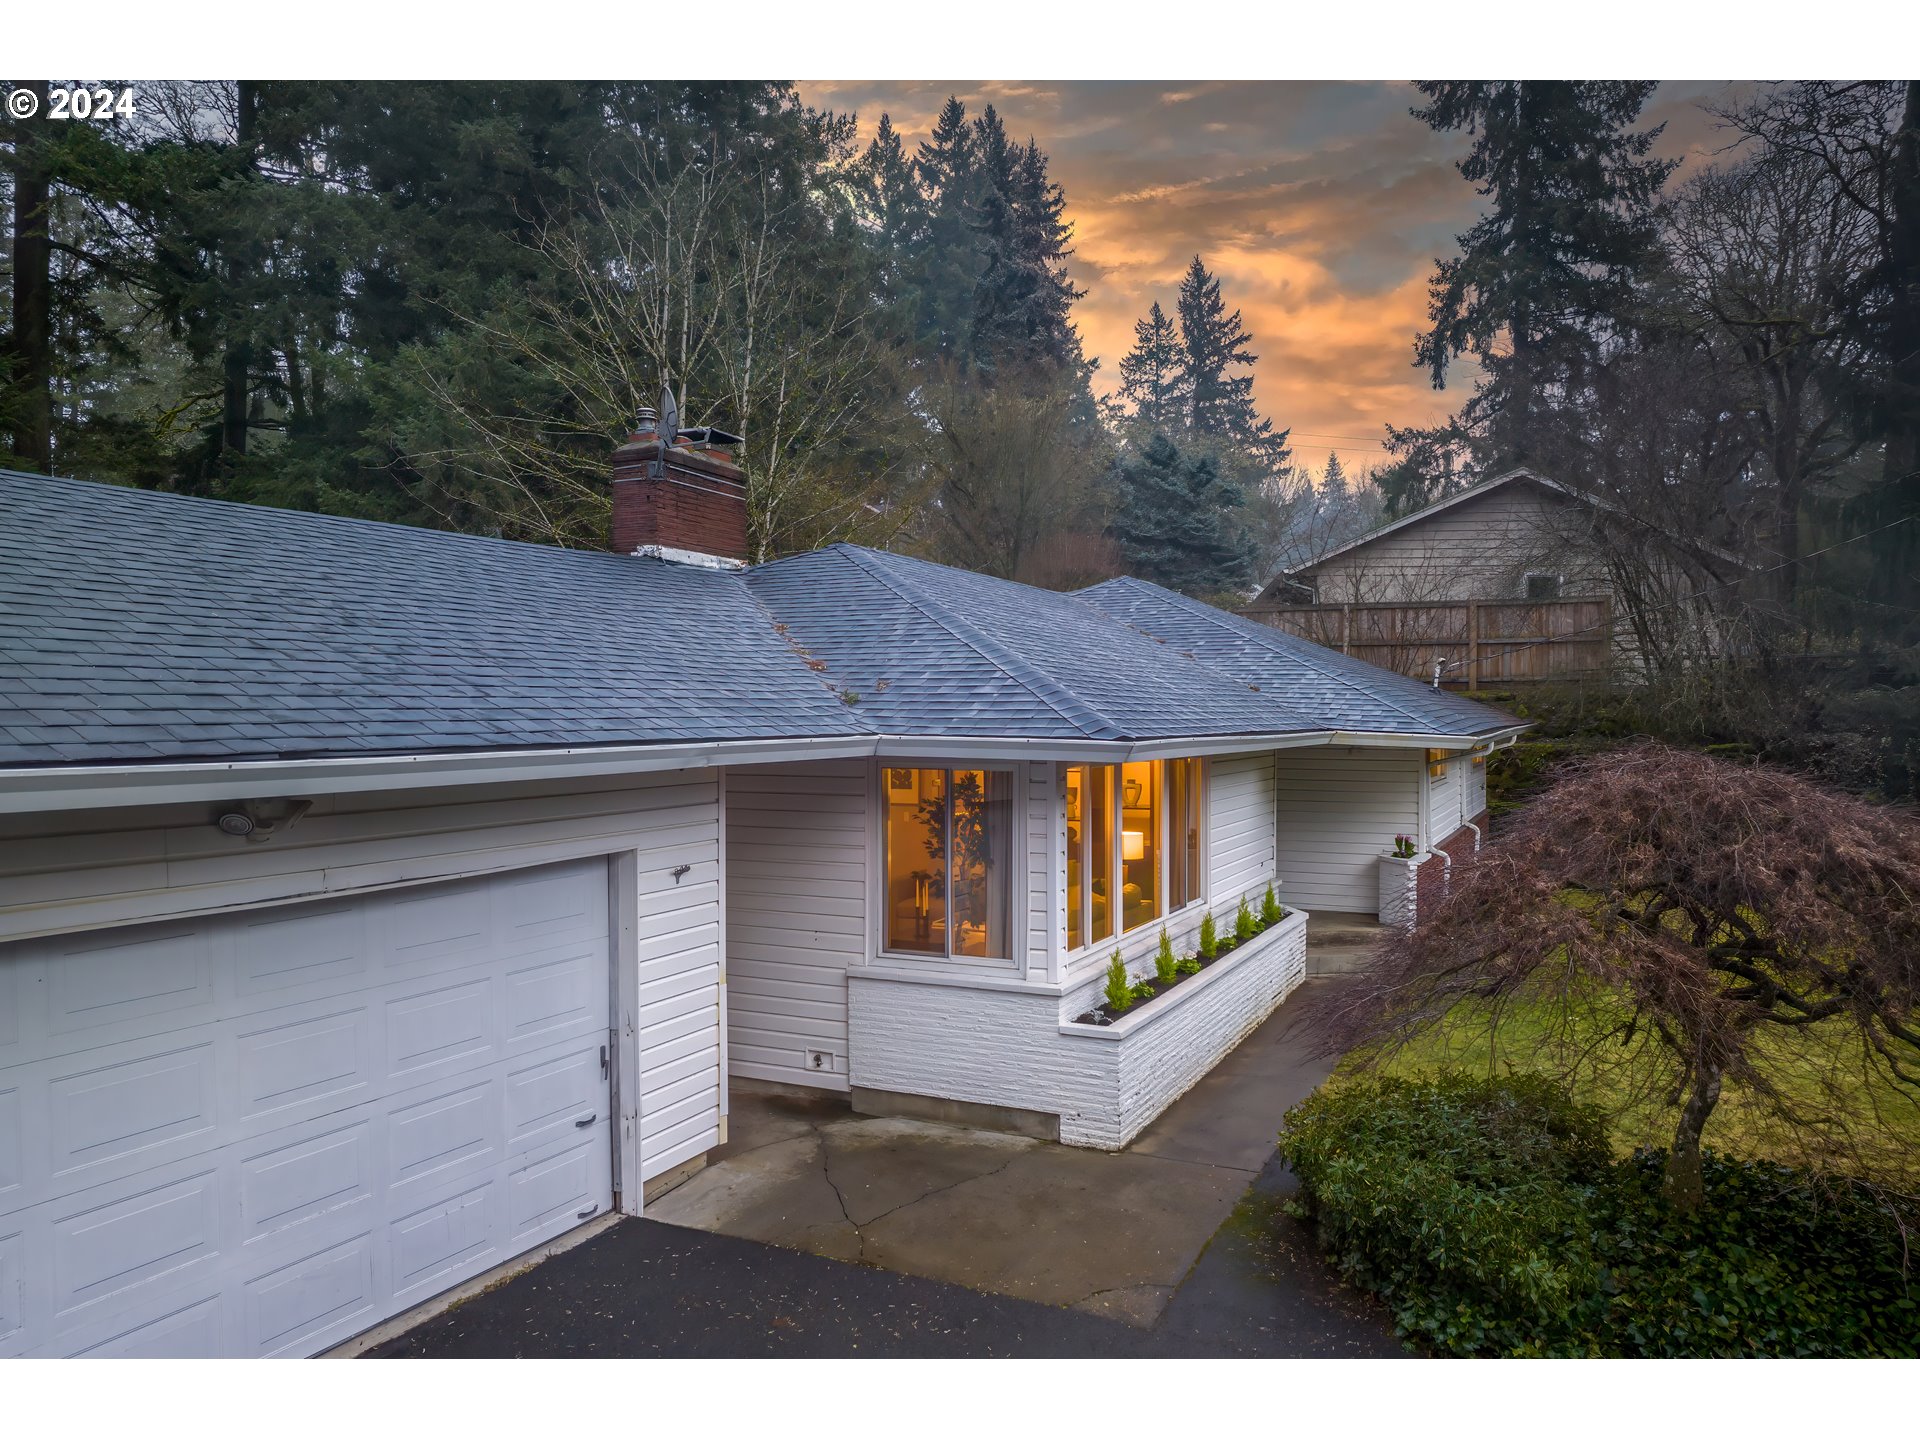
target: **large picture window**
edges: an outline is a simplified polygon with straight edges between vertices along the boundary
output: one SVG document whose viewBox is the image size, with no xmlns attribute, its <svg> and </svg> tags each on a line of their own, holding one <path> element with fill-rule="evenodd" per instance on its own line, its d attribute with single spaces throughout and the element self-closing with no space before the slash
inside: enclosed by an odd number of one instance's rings
<svg viewBox="0 0 1920 1440">
<path fill-rule="evenodd" d="M 1204 897 L 1201 856 L 1205 762 L 1187 759 L 1163 762 L 1134 762 L 1119 766 L 1066 766 L 1066 944 L 1071 951 L 1139 928 Z"/>
<path fill-rule="evenodd" d="M 888 767 L 882 771 L 885 812 L 885 948 L 890 951 L 978 959 L 1011 959 L 1012 871 L 1012 774 L 983 768 L 954 770 Z"/>
</svg>

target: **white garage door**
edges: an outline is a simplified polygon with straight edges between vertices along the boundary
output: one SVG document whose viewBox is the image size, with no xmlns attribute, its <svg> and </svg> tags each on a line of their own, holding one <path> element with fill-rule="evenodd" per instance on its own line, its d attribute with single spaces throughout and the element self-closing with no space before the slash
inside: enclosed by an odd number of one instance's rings
<svg viewBox="0 0 1920 1440">
<path fill-rule="evenodd" d="M 578 1224 L 611 1204 L 608 874 L 604 859 L 341 900 L 0 946 L 0 1354 L 296 1355 L 312 1353 Z"/>
</svg>

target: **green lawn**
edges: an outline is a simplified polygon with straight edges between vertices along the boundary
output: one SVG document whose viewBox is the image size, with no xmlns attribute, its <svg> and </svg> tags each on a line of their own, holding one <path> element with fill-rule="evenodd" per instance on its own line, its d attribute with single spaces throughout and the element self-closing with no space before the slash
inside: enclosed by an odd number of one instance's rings
<svg viewBox="0 0 1920 1440">
<path fill-rule="evenodd" d="M 1865 1069 L 1857 1043 L 1843 1026 L 1769 1035 L 1772 1070 L 1779 1088 L 1810 1119 L 1834 1117 L 1823 1076 L 1845 1097 L 1839 1115 L 1844 1131 L 1823 1134 L 1818 1124 L 1791 1124 L 1770 1113 L 1759 1097 L 1729 1086 L 1707 1125 L 1705 1144 L 1729 1155 L 1874 1175 L 1892 1182 L 1920 1187 L 1920 1100 Z M 1603 1022 L 1566 1030 L 1541 1008 L 1509 1004 L 1492 1025 L 1487 1007 L 1476 1002 L 1458 1007 L 1448 1019 L 1387 1060 L 1381 1068 L 1388 1074 L 1415 1078 L 1449 1069 L 1484 1075 L 1531 1071 L 1571 1078 L 1576 1097 L 1601 1106 L 1614 1116 L 1615 1146 L 1624 1154 L 1642 1146 L 1666 1148 L 1678 1113 L 1670 1102 L 1671 1070 L 1645 1045 L 1622 1048 Z M 1351 1056 L 1336 1072 L 1334 1083 L 1361 1070 Z"/>
</svg>

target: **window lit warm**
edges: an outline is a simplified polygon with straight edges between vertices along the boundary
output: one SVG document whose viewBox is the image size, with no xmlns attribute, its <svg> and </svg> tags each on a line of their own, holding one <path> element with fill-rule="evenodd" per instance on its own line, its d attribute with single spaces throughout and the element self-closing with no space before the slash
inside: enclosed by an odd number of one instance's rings
<svg viewBox="0 0 1920 1440">
<path fill-rule="evenodd" d="M 1204 781 L 1203 761 L 1182 760 L 1167 762 L 1135 762 L 1120 766 L 1066 766 L 1066 944 L 1071 951 L 1150 924 L 1162 915 L 1203 898 L 1204 887 L 1200 871 Z"/>
<path fill-rule="evenodd" d="M 882 772 L 885 806 L 885 948 L 890 951 L 973 958 L 1011 959 L 1012 775 L 996 770 L 945 770 L 887 767 Z"/>
</svg>

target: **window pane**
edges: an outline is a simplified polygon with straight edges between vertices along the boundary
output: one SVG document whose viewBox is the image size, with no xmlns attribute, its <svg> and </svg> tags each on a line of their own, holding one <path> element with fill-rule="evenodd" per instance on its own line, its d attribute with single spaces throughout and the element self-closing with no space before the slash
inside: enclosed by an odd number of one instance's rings
<svg viewBox="0 0 1920 1440">
<path fill-rule="evenodd" d="M 1132 762 L 1121 767 L 1121 843 L 1123 915 L 1123 930 L 1131 931 L 1159 916 L 1161 766 L 1156 762 Z"/>
<path fill-rule="evenodd" d="M 1177 910 L 1199 897 L 1201 890 L 1199 874 L 1199 762 L 1195 760 L 1168 761 L 1165 768 L 1168 823 L 1168 903 L 1170 911 Z"/>
<path fill-rule="evenodd" d="M 1088 766 L 1088 821 L 1086 829 L 1090 915 L 1089 944 L 1112 938 L 1115 922 L 1112 900 L 1114 889 L 1112 881 L 1115 847 L 1113 803 L 1114 766 Z"/>
<path fill-rule="evenodd" d="M 1002 959 L 1011 958 L 1010 935 L 1012 775 L 1005 771 L 960 770 L 952 772 L 952 843 L 950 913 L 953 928 L 951 954 Z"/>
<path fill-rule="evenodd" d="M 942 955 L 946 954 L 946 868 L 945 861 L 946 787 L 944 771 L 887 767 L 883 771 L 886 805 L 886 949 Z"/>
<path fill-rule="evenodd" d="M 1085 858 L 1088 818 L 1086 805 L 1087 766 L 1068 766 L 1066 770 L 1066 867 L 1065 928 L 1067 950 L 1078 950 L 1084 942 Z"/>
</svg>

